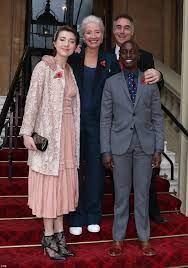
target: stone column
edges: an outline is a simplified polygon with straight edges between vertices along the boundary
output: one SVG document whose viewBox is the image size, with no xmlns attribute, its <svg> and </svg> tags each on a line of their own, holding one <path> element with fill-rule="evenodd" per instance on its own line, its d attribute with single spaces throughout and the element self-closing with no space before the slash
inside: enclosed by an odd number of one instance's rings
<svg viewBox="0 0 188 268">
<path fill-rule="evenodd" d="M 8 86 L 9 86 L 10 82 L 11 64 L 10 65 L 11 59 L 11 50 L 12 30 L 12 25 L 13 9 L 11 4 L 11 0 L 6 0 L 8 1 L 3 1 L 1 2 L 0 21 L 0 30 L 1 28 L 0 35 L 1 44 L 0 55 L 0 95 L 6 95 Z"/>
<path fill-rule="evenodd" d="M 119 0 L 113 0 L 113 18 L 114 18 L 120 14 L 124 13 L 128 13 L 129 12 L 128 7 L 128 0 L 123 0 L 125 1 Z"/>
<path fill-rule="evenodd" d="M 163 4 L 163 59 L 164 64 L 168 65 L 170 67 L 174 65 L 174 61 L 175 63 L 177 60 L 175 57 L 175 39 L 177 39 L 176 26 L 176 20 L 174 19 L 176 15 L 176 2 L 174 1 L 169 0 L 165 0 Z"/>
<path fill-rule="evenodd" d="M 10 79 L 12 82 L 12 79 L 14 75 L 21 57 L 24 49 L 25 28 L 25 24 L 26 4 L 26 0 L 21 0 L 17 1 L 12 1 L 12 8 L 13 12 L 12 23 L 12 31 L 11 50 L 11 75 Z"/>
<path fill-rule="evenodd" d="M 181 122 L 186 129 L 188 129 L 188 77 L 187 72 L 188 74 L 188 49 L 187 51 L 188 43 L 188 1 L 184 0 L 183 15 L 183 27 L 182 48 L 182 63 L 181 84 Z M 188 216 L 188 138 L 186 138 L 182 133 L 181 138 L 181 146 L 180 167 L 180 185 L 179 189 L 180 189 L 179 195 L 181 200 L 182 200 L 182 212 Z"/>
<path fill-rule="evenodd" d="M 13 77 L 23 52 L 24 45 L 25 25 L 26 0 L 1 0 L 0 19 L 0 38 L 1 42 L 0 57 L 0 95 L 7 95 L 8 90 Z"/>
</svg>

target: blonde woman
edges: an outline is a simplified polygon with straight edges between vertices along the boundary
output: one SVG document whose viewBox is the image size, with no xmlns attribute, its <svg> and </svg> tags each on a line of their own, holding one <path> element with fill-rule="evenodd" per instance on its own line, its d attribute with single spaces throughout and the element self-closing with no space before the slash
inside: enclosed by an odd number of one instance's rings
<svg viewBox="0 0 188 268">
<path fill-rule="evenodd" d="M 86 225 L 89 232 L 95 233 L 100 231 L 101 216 L 102 214 L 101 203 L 103 195 L 104 179 L 104 169 L 101 162 L 100 145 L 100 121 L 101 101 L 104 84 L 107 78 L 120 70 L 115 55 L 103 51 L 101 45 L 103 41 L 104 31 L 104 25 L 101 18 L 92 15 L 83 19 L 81 26 L 81 32 L 84 42 L 80 53 L 75 54 L 69 58 L 70 63 L 73 69 L 80 93 L 81 105 L 81 155 L 80 189 L 79 204 L 77 210 L 70 214 L 69 221 L 70 226 L 69 230 L 72 235 L 80 235 L 82 232 L 82 227 Z"/>
</svg>

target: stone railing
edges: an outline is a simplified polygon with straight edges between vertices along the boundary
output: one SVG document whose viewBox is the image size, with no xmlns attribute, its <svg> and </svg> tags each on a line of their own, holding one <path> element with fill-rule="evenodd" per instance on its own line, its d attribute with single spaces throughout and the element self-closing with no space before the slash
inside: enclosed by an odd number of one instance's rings
<svg viewBox="0 0 188 268">
<path fill-rule="evenodd" d="M 161 91 L 161 101 L 164 106 L 175 116 L 178 121 L 180 121 L 180 110 L 181 88 L 181 76 L 167 66 L 155 59 L 155 67 L 162 72 L 164 79 L 164 87 Z M 180 134 L 179 130 L 173 121 L 164 113 L 164 117 L 165 133 L 166 145 L 168 142 L 168 151 L 165 144 L 165 151 L 168 156 L 172 161 L 174 165 L 174 180 L 172 181 L 170 180 L 170 191 L 178 194 L 179 178 L 179 174 L 180 144 Z M 170 164 L 163 156 L 161 165 L 160 174 L 168 179 L 170 179 Z"/>
<path fill-rule="evenodd" d="M 164 78 L 165 84 L 164 83 L 164 88 L 161 92 L 161 101 L 167 108 L 178 120 L 179 122 L 180 118 L 180 109 L 181 89 L 181 76 L 167 66 L 155 59 L 155 67 L 162 72 Z"/>
<path fill-rule="evenodd" d="M 155 59 L 155 67 L 162 72 L 164 78 L 165 84 L 164 82 L 164 87 L 161 91 L 161 101 L 164 106 L 175 116 L 178 121 L 180 121 L 180 110 L 181 88 L 181 76 L 167 66 Z M 176 154 L 176 159 L 179 163 L 179 159 L 180 151 L 179 153 L 180 143 L 180 139 L 179 130 L 174 123 L 169 117 L 164 114 L 165 133 L 166 139 L 168 142 L 168 146 L 169 150 L 175 152 Z"/>
</svg>

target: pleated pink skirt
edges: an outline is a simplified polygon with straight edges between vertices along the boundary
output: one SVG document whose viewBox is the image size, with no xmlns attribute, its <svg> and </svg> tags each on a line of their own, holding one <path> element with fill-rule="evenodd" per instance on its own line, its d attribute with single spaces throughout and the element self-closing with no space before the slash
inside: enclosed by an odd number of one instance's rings
<svg viewBox="0 0 188 268">
<path fill-rule="evenodd" d="M 71 104 L 71 100 L 66 99 L 64 103 L 65 104 L 63 117 L 62 121 L 61 136 L 60 163 L 59 168 L 59 176 L 51 176 L 38 173 L 29 168 L 28 189 L 28 206 L 32 209 L 32 213 L 38 217 L 49 218 L 55 218 L 64 214 L 68 214 L 70 212 L 75 210 L 78 204 L 78 176 L 75 155 L 75 134 Z"/>
</svg>

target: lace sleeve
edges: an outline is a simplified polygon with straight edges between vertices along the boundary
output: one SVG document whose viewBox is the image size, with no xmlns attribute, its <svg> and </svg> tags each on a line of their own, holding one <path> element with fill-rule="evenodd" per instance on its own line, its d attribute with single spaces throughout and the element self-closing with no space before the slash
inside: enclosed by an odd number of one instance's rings
<svg viewBox="0 0 188 268">
<path fill-rule="evenodd" d="M 26 135 L 31 136 L 32 133 L 34 128 L 37 115 L 38 111 L 41 101 L 44 87 L 45 75 L 45 67 L 46 69 L 45 63 L 41 61 L 36 66 L 33 71 L 30 83 L 30 85 L 26 100 L 24 115 L 22 125 L 20 131 L 20 135 Z"/>
</svg>

